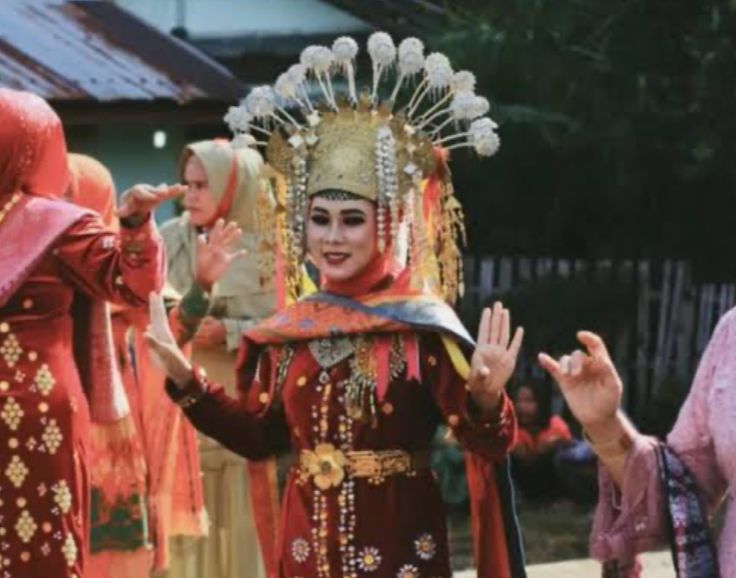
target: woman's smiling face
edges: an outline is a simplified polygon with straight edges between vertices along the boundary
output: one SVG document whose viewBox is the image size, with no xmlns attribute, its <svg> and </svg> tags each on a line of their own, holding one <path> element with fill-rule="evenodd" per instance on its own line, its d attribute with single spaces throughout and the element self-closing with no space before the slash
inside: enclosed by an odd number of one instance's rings
<svg viewBox="0 0 736 578">
<path fill-rule="evenodd" d="M 306 240 L 309 257 L 325 278 L 331 281 L 346 281 L 360 274 L 377 254 L 376 223 L 376 213 L 375 204 L 367 200 L 360 199 L 350 200 L 337 200 L 316 196 L 311 200 L 306 231 Z"/>
</svg>

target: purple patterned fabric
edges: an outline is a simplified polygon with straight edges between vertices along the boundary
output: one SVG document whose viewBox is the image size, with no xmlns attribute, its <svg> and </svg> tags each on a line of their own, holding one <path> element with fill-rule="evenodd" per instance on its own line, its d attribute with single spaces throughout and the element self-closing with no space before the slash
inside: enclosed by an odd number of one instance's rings
<svg viewBox="0 0 736 578">
<path fill-rule="evenodd" d="M 665 515 L 673 561 L 678 578 L 718 578 L 720 574 L 718 568 L 717 555 L 710 531 L 706 506 L 703 502 L 696 481 L 676 454 L 664 444 L 660 444 L 658 450 L 660 474 L 665 498 Z"/>
</svg>

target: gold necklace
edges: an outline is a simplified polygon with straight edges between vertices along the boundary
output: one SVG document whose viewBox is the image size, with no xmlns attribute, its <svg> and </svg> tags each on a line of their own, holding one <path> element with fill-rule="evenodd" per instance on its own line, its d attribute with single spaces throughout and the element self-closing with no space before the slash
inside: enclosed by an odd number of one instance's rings
<svg viewBox="0 0 736 578">
<path fill-rule="evenodd" d="M 22 192 L 15 192 L 11 197 L 6 203 L 0 210 L 0 223 L 2 223 L 7 215 L 12 209 L 20 200 L 22 196 Z"/>
</svg>

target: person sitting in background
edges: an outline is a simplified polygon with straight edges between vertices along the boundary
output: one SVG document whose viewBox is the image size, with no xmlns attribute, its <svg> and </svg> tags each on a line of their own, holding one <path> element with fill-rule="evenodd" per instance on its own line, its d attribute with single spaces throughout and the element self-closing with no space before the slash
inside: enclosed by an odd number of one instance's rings
<svg viewBox="0 0 736 578">
<path fill-rule="evenodd" d="M 551 388 L 548 382 L 540 379 L 529 379 L 522 382 L 517 388 L 514 395 L 514 402 L 519 422 L 519 433 L 512 460 L 513 477 L 524 497 L 533 500 L 554 499 L 561 496 L 561 487 L 556 473 L 555 460 L 558 451 L 572 443 L 573 437 L 567 424 L 561 417 L 552 414 L 551 401 Z"/>
</svg>

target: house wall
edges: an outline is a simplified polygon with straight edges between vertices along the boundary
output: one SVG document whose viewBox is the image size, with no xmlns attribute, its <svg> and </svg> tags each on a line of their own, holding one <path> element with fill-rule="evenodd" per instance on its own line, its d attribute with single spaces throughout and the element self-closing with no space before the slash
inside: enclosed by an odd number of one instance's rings
<svg viewBox="0 0 736 578">
<path fill-rule="evenodd" d="M 156 27 L 167 32 L 176 27 L 185 27 L 193 39 L 227 37 L 244 35 L 317 34 L 353 33 L 368 30 L 368 24 L 320 0 L 155 0 L 113 0 L 119 5 Z"/>
<path fill-rule="evenodd" d="M 186 126 L 178 125 L 167 126 L 129 125 L 80 126 L 66 128 L 69 151 L 87 154 L 101 161 L 112 173 L 119 193 L 137 183 L 159 184 L 163 182 L 173 183 L 177 180 L 176 170 L 179 156 L 182 148 L 191 138 L 191 131 Z M 153 135 L 156 130 L 163 130 L 167 136 L 166 147 L 156 149 L 153 144 Z M 167 203 L 156 215 L 159 222 L 171 217 L 175 210 L 173 203 Z"/>
</svg>

